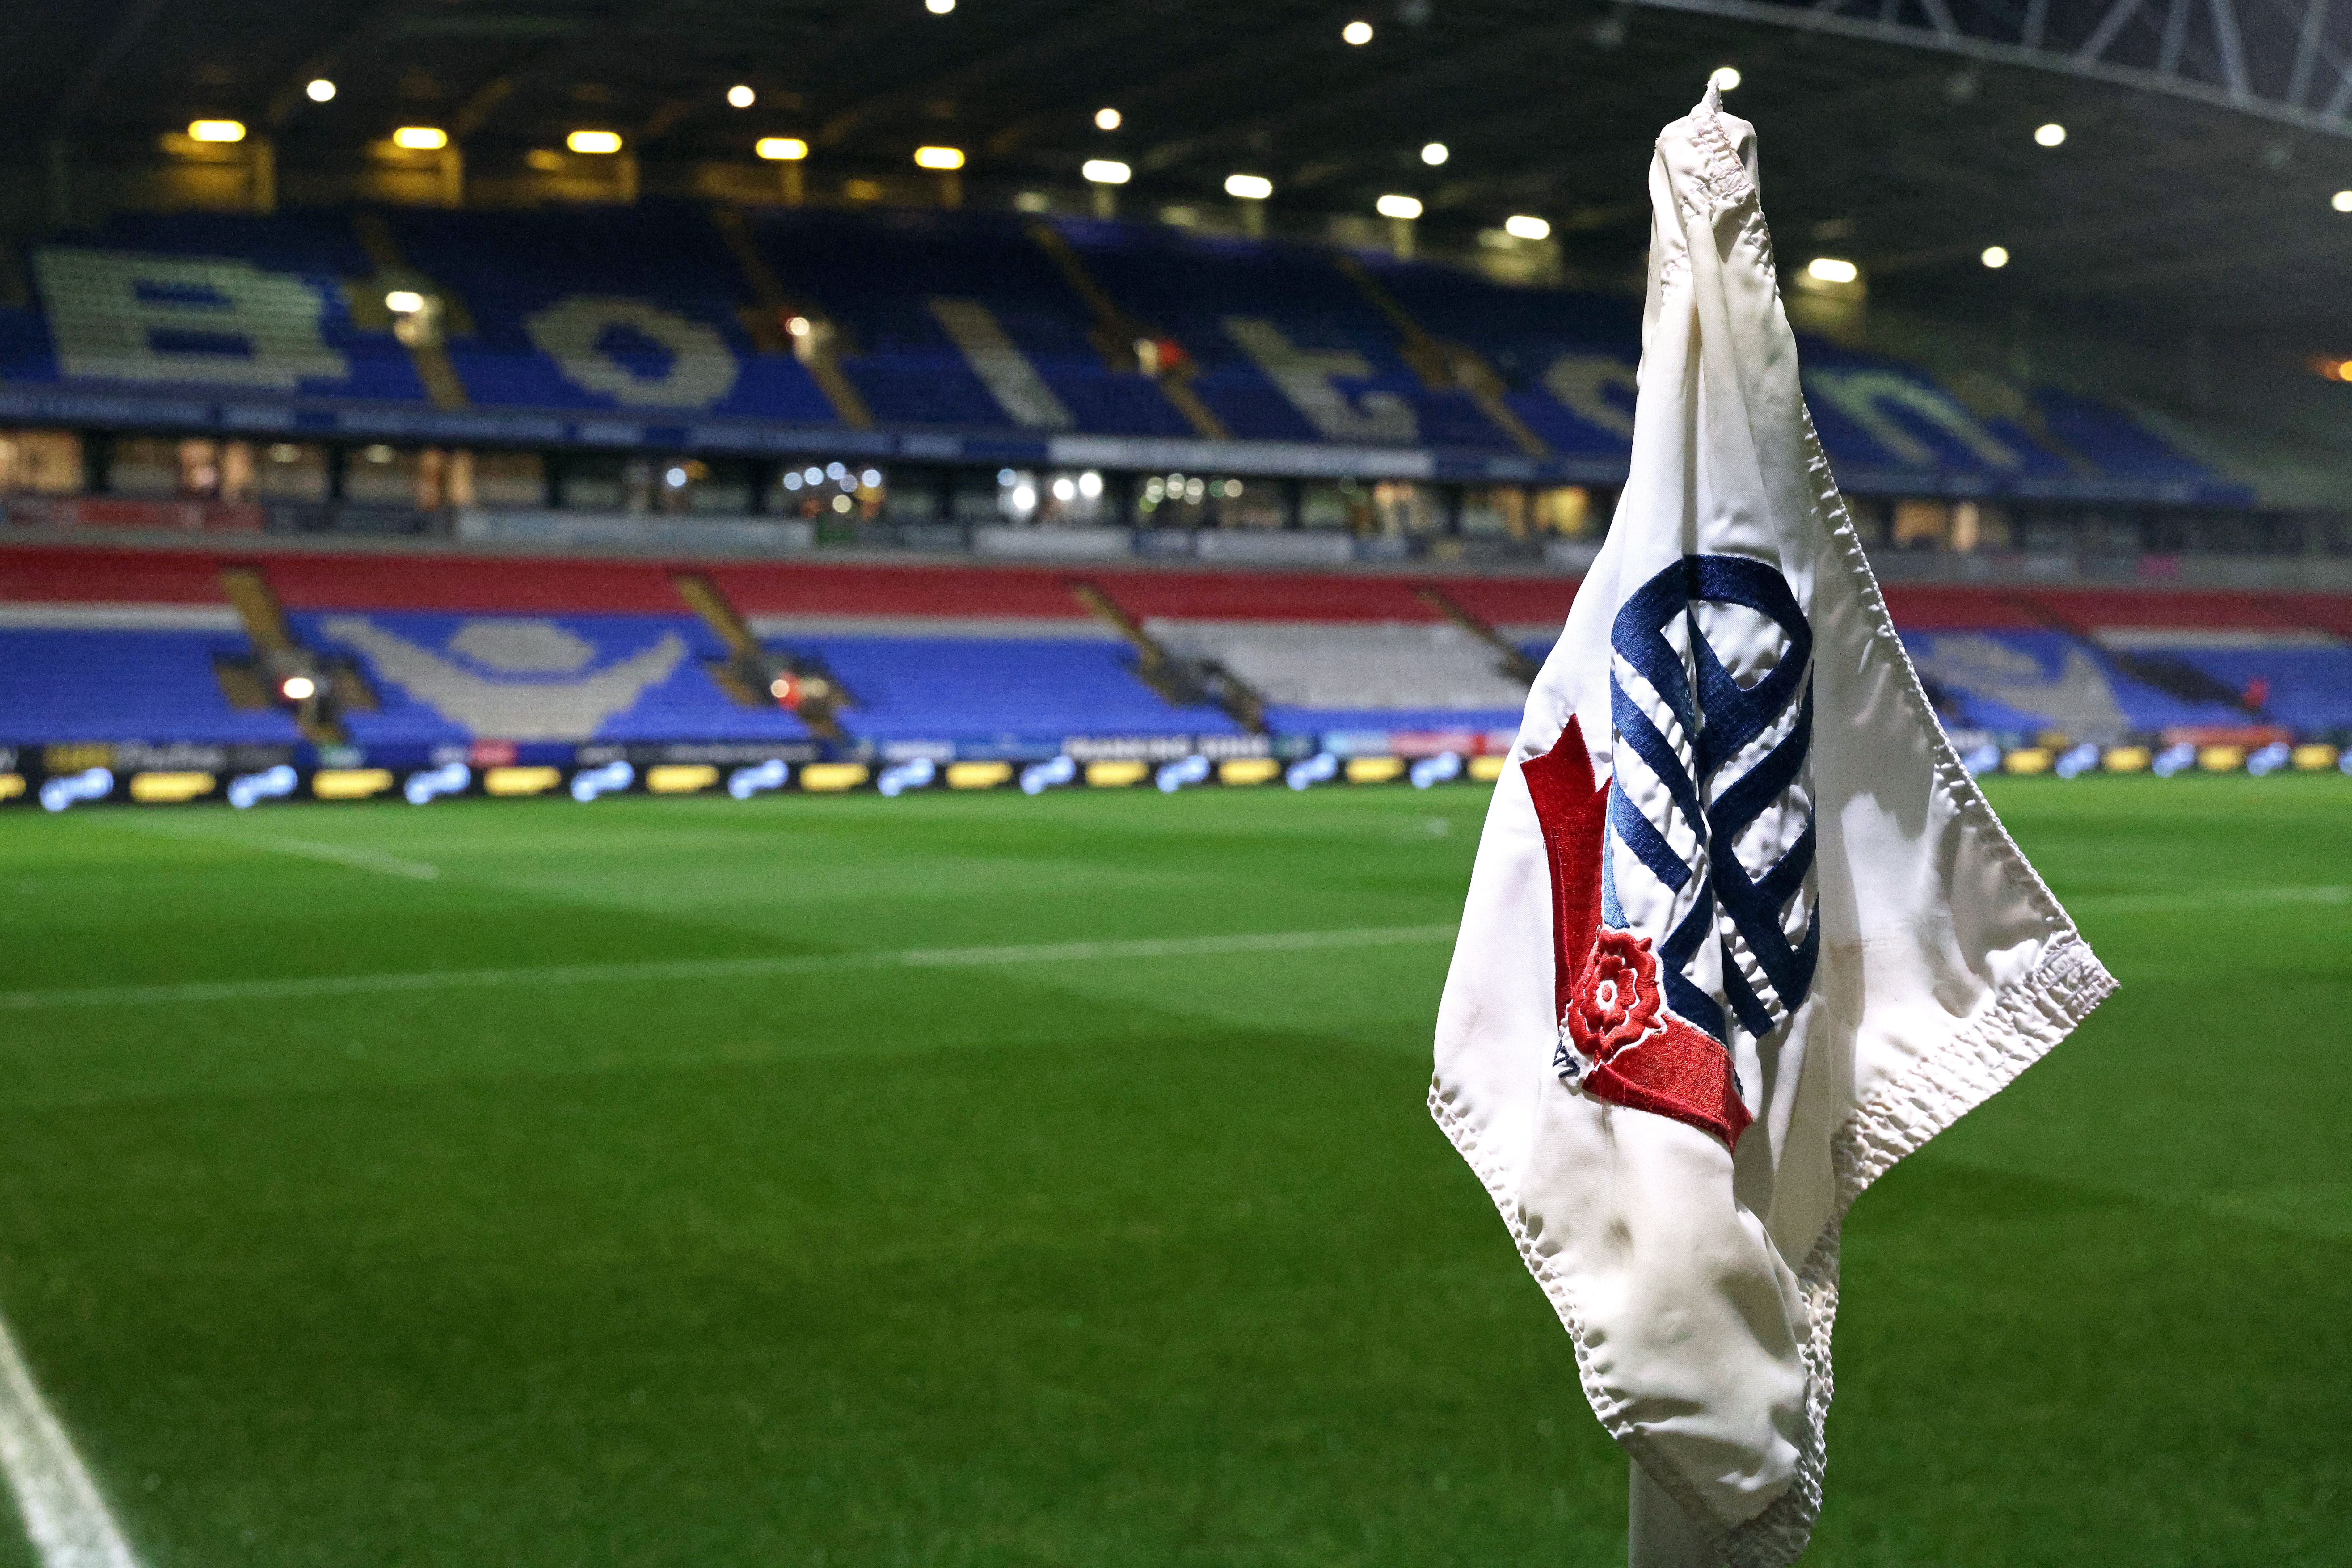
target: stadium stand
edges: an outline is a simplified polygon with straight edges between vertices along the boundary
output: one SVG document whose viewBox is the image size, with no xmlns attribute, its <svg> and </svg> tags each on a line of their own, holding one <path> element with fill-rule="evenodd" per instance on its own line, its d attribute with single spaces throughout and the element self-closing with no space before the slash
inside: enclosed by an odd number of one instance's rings
<svg viewBox="0 0 2352 1568">
<path fill-rule="evenodd" d="M 89 741 L 295 745 L 300 738 L 286 712 L 233 707 L 213 666 L 250 654 L 221 585 L 225 567 L 258 568 L 299 642 L 321 655 L 348 655 L 366 671 L 378 705 L 342 715 L 350 745 L 370 754 L 416 756 L 484 742 L 554 746 L 650 742 L 813 744 L 811 727 L 780 708 L 731 696 L 719 675 L 729 649 L 687 606 L 669 568 L 657 562 L 283 550 L 132 549 L 17 544 L 0 547 L 0 743 L 27 746 Z M 1042 567 L 731 562 L 706 566 L 708 579 L 773 654 L 828 670 L 845 690 L 836 750 L 925 744 L 954 755 L 1049 753 L 1070 736 L 1241 736 L 1248 725 L 1195 688 L 1151 678 L 1136 646 L 1087 606 L 1094 593 L 1180 661 L 1213 660 L 1258 695 L 1273 736 L 1346 736 L 1360 750 L 1383 732 L 1466 731 L 1506 744 L 1526 690 L 1479 627 L 1541 657 L 1575 590 L 1568 578 L 1127 569 L 1085 575 Z M 1913 657 L 1954 729 L 2026 738 L 2050 730 L 2099 742 L 2260 726 L 2315 738 L 2352 731 L 2352 601 L 2323 594 L 2074 588 L 2032 591 L 1894 584 L 1886 595 Z M 1422 593 L 1433 584 L 1460 621 Z"/>
<path fill-rule="evenodd" d="M 1638 328 L 1628 301 L 1565 290 L 1504 286 L 1451 268 L 1131 223 L 968 212 L 719 208 L 653 201 L 637 206 L 510 212 L 417 208 L 126 216 L 31 251 L 35 304 L 0 312 L 0 414 L 157 428 L 432 436 L 555 447 L 817 451 L 868 458 L 1054 460 L 1052 441 L 1082 437 L 1138 443 L 1129 467 L 1153 468 L 1150 442 L 1200 439 L 1431 455 L 1456 477 L 1611 482 L 1625 454 Z M 1807 384 L 1827 453 L 1854 491 L 2242 500 L 2246 496 L 2114 406 L 2047 388 L 2014 399 L 2019 418 L 1980 416 L 1916 367 L 1808 341 Z M 429 302 L 418 319 L 396 318 L 383 301 L 409 292 Z M 719 423 L 646 426 L 613 415 L 696 416 Z M 1115 446 L 1083 459 L 1118 468 Z"/>
</svg>

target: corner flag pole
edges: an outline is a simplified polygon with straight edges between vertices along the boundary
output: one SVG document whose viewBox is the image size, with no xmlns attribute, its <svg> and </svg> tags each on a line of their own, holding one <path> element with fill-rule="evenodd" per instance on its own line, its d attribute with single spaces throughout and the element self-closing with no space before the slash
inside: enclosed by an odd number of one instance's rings
<svg viewBox="0 0 2352 1568">
<path fill-rule="evenodd" d="M 1687 1516 L 1637 1463 L 1632 1464 L 1629 1505 L 1629 1568 L 1721 1568 L 1722 1560 Z"/>
</svg>

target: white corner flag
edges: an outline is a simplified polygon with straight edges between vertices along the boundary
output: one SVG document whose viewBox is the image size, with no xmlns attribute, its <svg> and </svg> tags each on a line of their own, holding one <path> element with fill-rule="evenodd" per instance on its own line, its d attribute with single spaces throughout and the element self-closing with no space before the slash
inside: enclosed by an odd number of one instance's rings
<svg viewBox="0 0 2352 1568">
<path fill-rule="evenodd" d="M 1759 203 L 1753 127 L 1722 111 L 1715 89 L 1659 137 L 1649 178 L 1654 221 L 1631 473 L 1609 533 L 1538 679 L 1488 813 L 1437 1026 L 1433 1113 L 1485 1184 L 1570 1337 L 1586 1398 L 1647 1480 L 1684 1515 L 1701 1560 L 1775 1568 L 1802 1552 L 1821 1507 L 1841 1216 L 1873 1179 L 2006 1084 L 2080 1023 L 2114 984 L 2003 828 L 1941 731 L 1893 626 L 1811 428 Z"/>
</svg>

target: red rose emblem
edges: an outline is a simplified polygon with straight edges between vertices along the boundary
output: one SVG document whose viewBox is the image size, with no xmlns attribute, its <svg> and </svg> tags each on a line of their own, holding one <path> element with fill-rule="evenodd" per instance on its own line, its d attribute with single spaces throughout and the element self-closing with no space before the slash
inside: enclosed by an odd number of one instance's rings
<svg viewBox="0 0 2352 1568">
<path fill-rule="evenodd" d="M 1575 986 L 1563 1020 L 1575 1045 L 1588 1058 L 1605 1064 L 1622 1048 L 1640 1041 L 1658 1026 L 1661 1005 L 1657 961 L 1648 938 L 1604 926 L 1597 931 L 1590 958 Z"/>
</svg>

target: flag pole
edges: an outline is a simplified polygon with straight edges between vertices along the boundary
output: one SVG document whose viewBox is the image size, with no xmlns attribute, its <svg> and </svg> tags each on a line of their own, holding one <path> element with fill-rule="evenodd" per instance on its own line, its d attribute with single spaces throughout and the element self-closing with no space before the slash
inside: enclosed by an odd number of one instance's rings
<svg viewBox="0 0 2352 1568">
<path fill-rule="evenodd" d="M 1632 1463 L 1629 1504 L 1629 1568 L 1721 1568 L 1722 1561 L 1705 1536 L 1666 1492 L 1656 1485 L 1638 1463 Z"/>
</svg>

